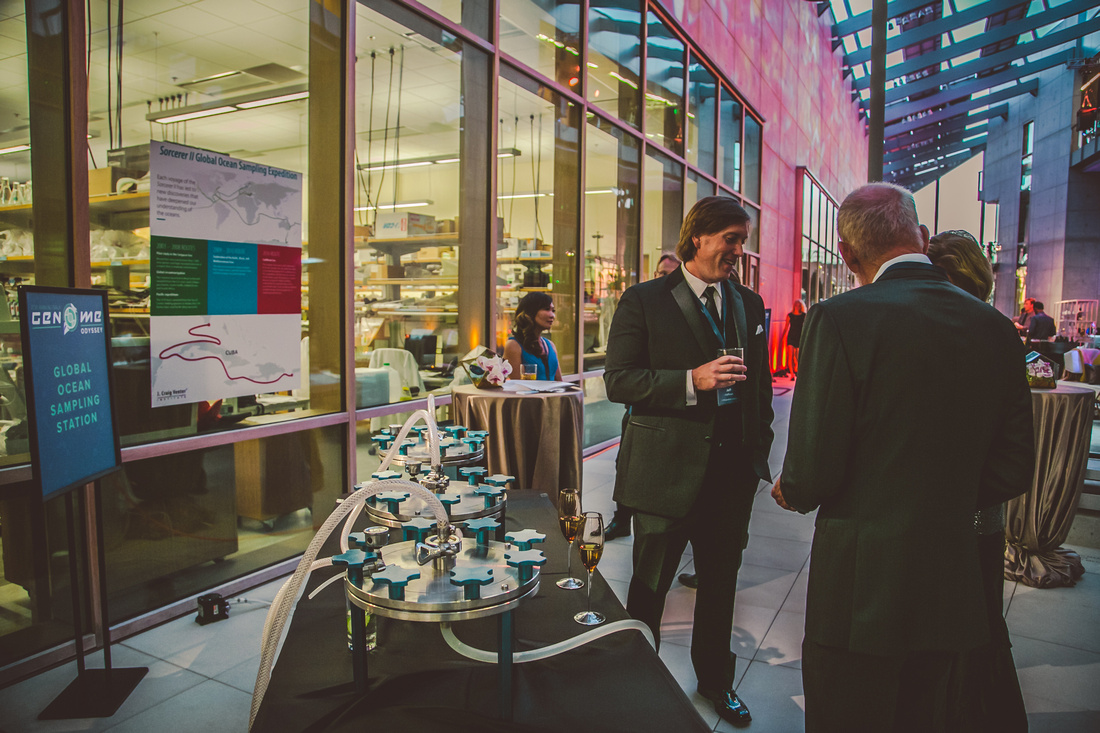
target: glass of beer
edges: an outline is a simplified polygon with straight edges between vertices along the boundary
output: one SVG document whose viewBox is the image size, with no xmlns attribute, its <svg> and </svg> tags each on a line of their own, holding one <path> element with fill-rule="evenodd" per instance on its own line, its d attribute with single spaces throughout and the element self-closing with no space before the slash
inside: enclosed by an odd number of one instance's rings
<svg viewBox="0 0 1100 733">
<path fill-rule="evenodd" d="M 521 364 L 520 369 L 520 374 L 521 380 L 535 380 L 537 376 L 537 365 L 529 364 Z"/>
<path fill-rule="evenodd" d="M 581 528 L 578 533 L 581 559 L 588 573 L 587 610 L 575 615 L 574 619 L 577 623 L 588 626 L 598 625 L 607 619 L 604 615 L 591 609 L 591 599 L 592 573 L 601 558 L 604 547 L 604 524 L 602 515 L 597 512 L 585 512 L 583 516 Z"/>
<path fill-rule="evenodd" d="M 558 501 L 559 525 L 563 535 L 569 544 L 567 559 L 567 576 L 557 581 L 557 587 L 565 589 L 578 589 L 584 586 L 583 580 L 571 576 L 571 563 L 573 543 L 578 534 L 583 518 L 579 493 L 577 489 L 567 488 L 560 491 Z"/>
</svg>

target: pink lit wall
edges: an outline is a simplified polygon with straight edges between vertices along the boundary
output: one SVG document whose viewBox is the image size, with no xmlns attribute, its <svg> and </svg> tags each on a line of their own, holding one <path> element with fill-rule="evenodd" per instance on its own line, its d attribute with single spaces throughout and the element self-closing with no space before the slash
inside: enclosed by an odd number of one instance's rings
<svg viewBox="0 0 1100 733">
<path fill-rule="evenodd" d="M 763 119 L 760 241 L 761 255 L 761 294 L 773 313 L 772 350 L 779 342 L 785 319 L 800 288 L 800 224 L 796 220 L 796 167 L 805 166 L 837 201 L 866 181 L 867 136 L 851 94 L 851 77 L 842 80 L 842 49 L 832 52 L 831 35 L 832 13 L 817 16 L 817 3 L 804 0 L 658 0 Z"/>
</svg>

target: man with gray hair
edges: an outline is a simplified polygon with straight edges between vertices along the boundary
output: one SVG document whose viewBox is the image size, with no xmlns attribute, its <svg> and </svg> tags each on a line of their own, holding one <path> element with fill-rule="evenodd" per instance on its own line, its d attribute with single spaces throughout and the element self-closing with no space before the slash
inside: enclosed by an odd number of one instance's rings
<svg viewBox="0 0 1100 733">
<path fill-rule="evenodd" d="M 912 195 L 900 187 L 877 182 L 860 188 L 846 198 L 838 214 L 841 255 L 862 286 L 822 302 L 810 310 L 803 334 L 799 379 L 793 400 L 784 470 L 771 494 L 782 507 L 805 513 L 818 509 L 809 578 L 802 664 L 807 731 L 945 731 L 948 674 L 954 655 L 987 641 L 988 629 L 973 521 L 974 511 L 1004 501 L 1029 489 L 1034 461 L 1032 414 L 1021 345 L 1011 322 L 990 306 L 958 290 L 925 256 L 930 235 L 919 223 Z M 958 364 L 985 364 L 981 381 L 961 378 Z"/>
</svg>

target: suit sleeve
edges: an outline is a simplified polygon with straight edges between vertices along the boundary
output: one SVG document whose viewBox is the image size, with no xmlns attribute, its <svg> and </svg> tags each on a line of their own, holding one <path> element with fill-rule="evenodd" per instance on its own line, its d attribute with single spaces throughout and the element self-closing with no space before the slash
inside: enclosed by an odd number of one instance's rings
<svg viewBox="0 0 1100 733">
<path fill-rule="evenodd" d="M 1008 328 L 1006 337 L 1012 345 L 1012 356 L 1005 360 L 1005 365 L 1012 365 L 1007 371 L 1007 398 L 1004 402 L 1005 409 L 997 422 L 998 430 L 994 437 L 982 472 L 977 501 L 978 508 L 982 509 L 1008 500 L 1026 492 L 1031 487 L 1035 465 L 1035 446 L 1032 398 L 1025 374 L 1024 350 L 1019 344 L 1019 338 Z"/>
<path fill-rule="evenodd" d="M 789 505 L 802 513 L 810 512 L 840 493 L 847 475 L 854 421 L 855 390 L 853 377 L 840 335 L 825 306 L 819 305 L 809 311 L 802 335 L 798 381 L 792 404 L 788 443 L 781 480 L 783 496 Z"/>
<path fill-rule="evenodd" d="M 686 408 L 685 369 L 654 369 L 650 343 L 657 335 L 650 332 L 654 325 L 647 322 L 646 313 L 642 299 L 635 288 L 628 288 L 620 300 L 612 321 L 609 333 L 604 376 L 608 399 L 613 402 L 653 409 L 681 410 Z"/>
</svg>

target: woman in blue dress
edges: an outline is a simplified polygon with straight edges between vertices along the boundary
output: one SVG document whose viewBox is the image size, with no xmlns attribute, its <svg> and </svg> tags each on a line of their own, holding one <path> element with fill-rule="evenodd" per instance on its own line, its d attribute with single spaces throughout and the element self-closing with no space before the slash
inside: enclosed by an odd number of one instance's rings
<svg viewBox="0 0 1100 733">
<path fill-rule="evenodd" d="M 536 379 L 561 381 L 561 372 L 557 354 L 553 342 L 541 335 L 545 331 L 549 331 L 555 320 L 555 307 L 551 296 L 544 292 L 530 292 L 522 298 L 517 307 L 514 326 L 504 349 L 504 356 L 512 367 L 511 378 L 518 379 L 521 373 L 521 364 L 535 365 L 537 369 Z"/>
</svg>

